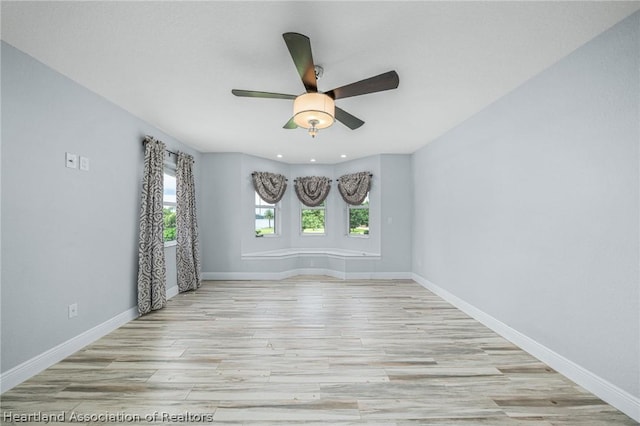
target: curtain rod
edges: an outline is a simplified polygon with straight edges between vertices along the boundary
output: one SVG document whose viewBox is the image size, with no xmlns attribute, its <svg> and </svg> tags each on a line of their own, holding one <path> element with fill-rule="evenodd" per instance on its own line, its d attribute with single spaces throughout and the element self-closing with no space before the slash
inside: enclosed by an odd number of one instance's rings
<svg viewBox="0 0 640 426">
<path fill-rule="evenodd" d="M 251 176 L 255 176 L 258 172 L 253 172 L 252 171 Z M 285 181 L 288 182 L 288 180 L 285 176 Z"/>
<path fill-rule="evenodd" d="M 145 139 L 142 141 L 143 145 L 148 141 L 146 140 L 156 140 L 153 136 L 147 135 L 145 135 Z M 178 156 L 178 153 L 168 150 L 170 149 L 165 149 L 165 153 L 166 152 L 170 155 Z"/>
<path fill-rule="evenodd" d="M 371 173 L 368 174 L 369 177 L 373 177 L 373 174 Z"/>
</svg>

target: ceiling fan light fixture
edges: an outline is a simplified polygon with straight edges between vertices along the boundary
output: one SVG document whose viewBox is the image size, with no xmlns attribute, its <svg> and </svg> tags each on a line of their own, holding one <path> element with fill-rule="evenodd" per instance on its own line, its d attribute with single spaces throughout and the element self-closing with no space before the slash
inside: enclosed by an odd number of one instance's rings
<svg viewBox="0 0 640 426">
<path fill-rule="evenodd" d="M 335 104 L 332 98 L 324 94 L 312 92 L 300 95 L 294 101 L 294 114 L 293 119 L 297 126 L 307 129 L 313 138 L 318 130 L 326 128 L 332 125 L 335 119 Z"/>
<path fill-rule="evenodd" d="M 398 88 L 399 78 L 396 71 L 390 71 L 320 93 L 318 92 L 317 81 L 323 74 L 322 66 L 314 65 L 309 37 L 299 33 L 288 32 L 283 34 L 284 40 L 300 78 L 305 88 L 306 93 L 298 96 L 290 94 L 233 89 L 232 94 L 236 96 L 258 98 L 264 98 L 294 100 L 294 110 L 293 115 L 282 128 L 287 129 L 294 129 L 301 127 L 308 130 L 311 136 L 315 137 L 319 129 L 323 129 L 332 125 L 335 120 L 339 121 L 351 130 L 355 130 L 362 126 L 365 122 L 343 110 L 335 107 L 335 100 L 345 98 L 379 92 Z"/>
</svg>

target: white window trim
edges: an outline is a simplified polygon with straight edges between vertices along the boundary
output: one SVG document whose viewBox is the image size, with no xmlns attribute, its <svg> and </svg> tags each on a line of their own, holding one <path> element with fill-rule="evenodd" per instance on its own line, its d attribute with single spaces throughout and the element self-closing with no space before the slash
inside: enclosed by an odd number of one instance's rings
<svg viewBox="0 0 640 426">
<path fill-rule="evenodd" d="M 261 203 L 266 203 L 254 190 L 253 224 L 254 235 L 255 233 L 255 208 L 268 209 L 273 209 L 275 214 L 274 225 L 275 229 L 273 234 L 264 234 L 260 237 L 255 238 L 275 238 L 280 237 L 281 233 L 281 201 L 279 201 L 273 205 L 269 204 L 255 204 L 255 196 L 259 199 Z"/>
<path fill-rule="evenodd" d="M 363 239 L 369 239 L 371 232 L 370 222 L 371 216 L 371 201 L 370 197 L 372 193 L 369 191 L 364 201 L 370 201 L 365 207 L 364 203 L 359 205 L 353 205 L 346 203 L 346 236 L 350 238 Z M 369 210 L 369 233 L 365 235 L 365 234 L 359 235 L 361 234 L 351 234 L 350 229 L 350 209 L 365 209 Z"/>
<path fill-rule="evenodd" d="M 164 164 L 163 173 L 171 176 L 176 177 L 176 164 L 169 161 L 165 159 Z M 164 242 L 164 248 L 172 247 L 177 245 L 177 236 L 176 240 L 168 241 Z M 165 202 L 163 199 L 163 207 L 168 206 L 177 207 L 177 202 Z"/>
<path fill-rule="evenodd" d="M 350 229 L 350 209 L 366 209 L 370 211 L 370 204 L 364 206 L 364 204 L 358 205 L 353 205 L 347 204 L 346 213 L 346 233 L 347 237 L 352 238 L 368 239 L 370 237 L 371 229 L 369 228 L 369 234 L 351 234 Z"/>
</svg>

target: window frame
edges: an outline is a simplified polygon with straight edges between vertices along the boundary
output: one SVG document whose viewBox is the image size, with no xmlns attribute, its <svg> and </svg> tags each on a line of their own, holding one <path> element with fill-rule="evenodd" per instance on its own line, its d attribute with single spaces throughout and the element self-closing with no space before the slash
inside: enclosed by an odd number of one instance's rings
<svg viewBox="0 0 640 426">
<path fill-rule="evenodd" d="M 370 191 L 369 191 L 364 201 L 359 205 L 353 205 L 347 203 L 346 216 L 346 224 L 347 230 L 346 235 L 350 238 L 369 238 L 370 234 Z M 362 210 L 366 209 L 368 211 L 368 215 L 369 221 L 366 233 L 360 234 L 351 232 L 351 209 L 356 210 Z"/>
<path fill-rule="evenodd" d="M 281 200 L 274 204 L 270 204 L 265 201 L 260 196 L 257 191 L 254 190 L 253 221 L 253 227 L 256 238 L 261 238 L 265 237 L 270 238 L 279 237 L 281 234 Z M 269 210 L 273 210 L 274 214 L 273 224 L 274 232 L 269 234 L 257 234 L 256 223 L 256 209 Z"/>
<path fill-rule="evenodd" d="M 299 216 L 299 232 L 301 236 L 306 237 L 323 237 L 327 235 L 327 200 L 325 199 L 322 204 L 318 206 L 311 207 L 304 205 L 301 201 L 299 204 L 300 208 L 298 218 Z M 304 232 L 303 223 L 303 212 L 307 210 L 319 210 L 323 211 L 323 226 L 323 233 L 311 232 Z"/>
<path fill-rule="evenodd" d="M 165 161 L 163 169 L 163 180 L 165 175 L 173 177 L 176 181 L 176 185 L 177 187 L 176 168 L 175 164 L 170 163 Z M 177 198 L 175 202 L 169 201 L 164 200 L 165 193 L 164 195 L 164 184 L 163 186 L 163 212 L 165 207 L 172 207 L 177 210 Z M 177 233 L 176 234 L 176 238 L 172 240 L 164 241 L 164 247 L 171 247 L 177 245 Z M 177 226 L 175 230 L 177 231 Z"/>
</svg>

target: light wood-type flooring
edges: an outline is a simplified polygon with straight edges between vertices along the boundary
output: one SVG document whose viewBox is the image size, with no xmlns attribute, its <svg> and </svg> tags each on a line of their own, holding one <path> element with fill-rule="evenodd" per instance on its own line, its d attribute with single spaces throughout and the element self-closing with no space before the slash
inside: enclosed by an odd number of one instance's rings
<svg viewBox="0 0 640 426">
<path fill-rule="evenodd" d="M 206 281 L 198 291 L 177 295 L 169 301 L 167 307 L 131 322 L 1 396 L 3 424 L 12 423 L 5 413 L 54 414 L 77 424 L 115 423 L 138 419 L 141 424 L 199 424 L 296 425 L 300 424 L 341 425 L 631 425 L 635 422 L 411 280 L 341 280 L 316 276 L 302 276 L 280 281 Z"/>
</svg>

